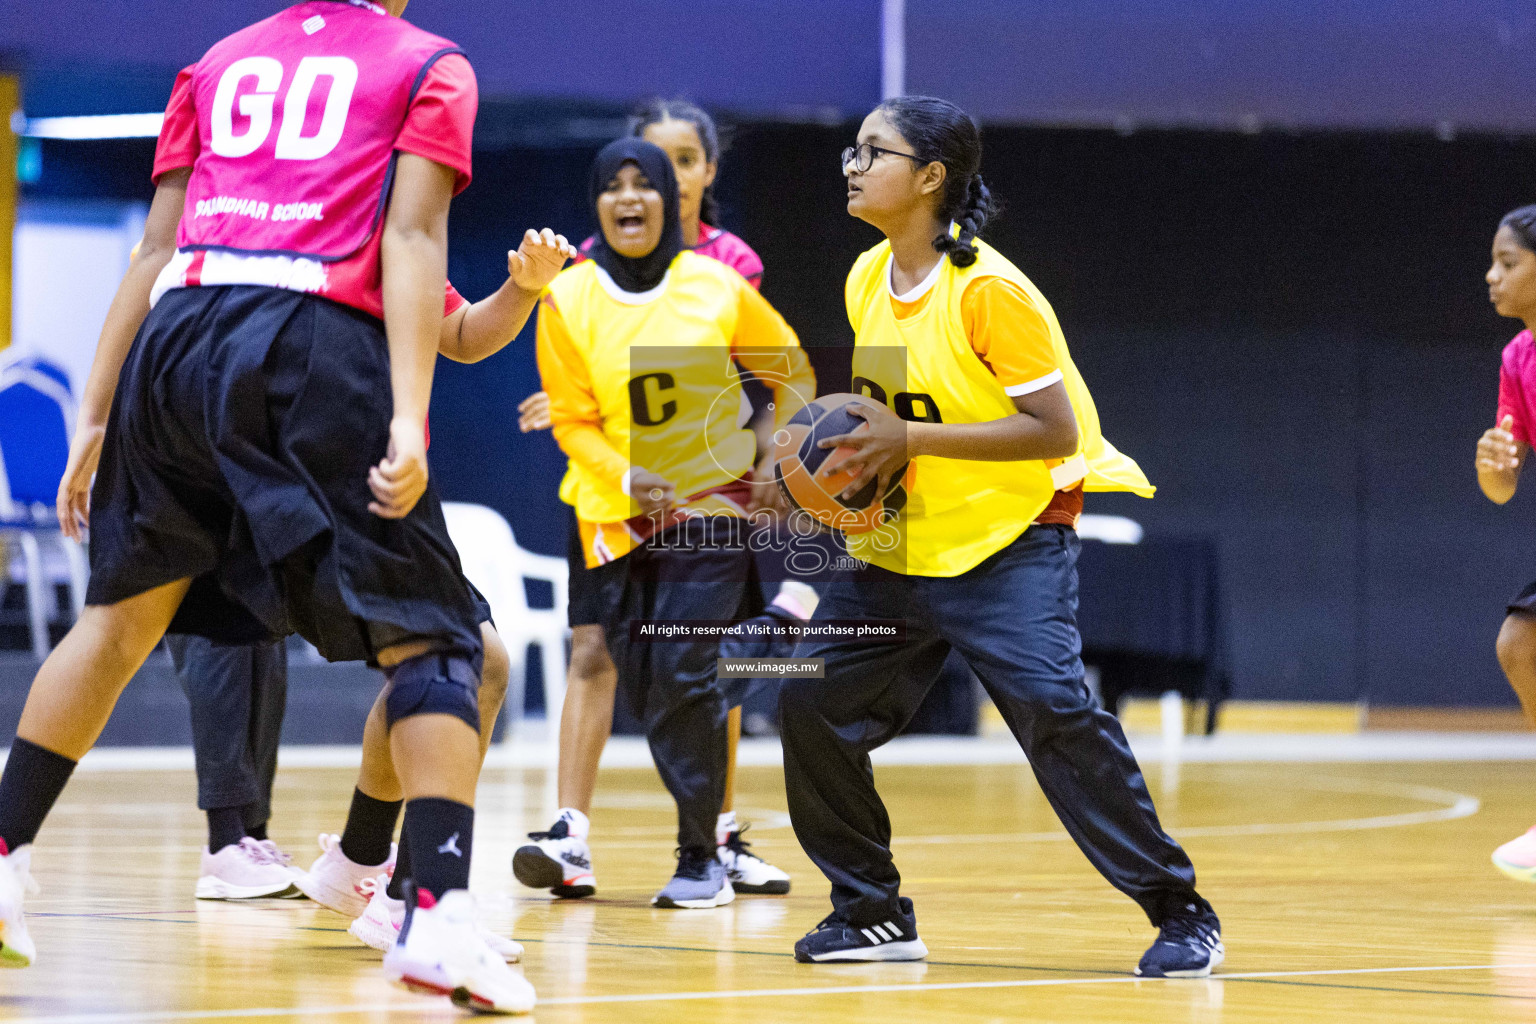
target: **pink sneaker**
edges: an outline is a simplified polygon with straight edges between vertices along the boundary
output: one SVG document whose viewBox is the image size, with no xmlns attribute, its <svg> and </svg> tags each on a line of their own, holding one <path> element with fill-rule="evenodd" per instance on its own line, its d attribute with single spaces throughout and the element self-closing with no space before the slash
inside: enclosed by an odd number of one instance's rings
<svg viewBox="0 0 1536 1024">
<path fill-rule="evenodd" d="M 295 884 L 309 898 L 324 907 L 349 918 L 357 918 L 365 912 L 372 890 L 365 890 L 361 884 L 382 873 L 392 874 L 396 853 L 394 843 L 388 860 L 382 865 L 359 865 L 349 860 L 340 850 L 340 835 L 322 834 L 317 838 L 322 855 L 315 860 L 308 872 L 296 879 Z"/>
<path fill-rule="evenodd" d="M 216 853 L 210 854 L 206 847 L 202 850 L 200 875 L 195 888 L 196 899 L 235 900 L 285 896 L 294 890 L 294 875 L 280 860 L 272 856 L 257 840 L 245 836 L 239 843 L 223 847 Z"/>
<path fill-rule="evenodd" d="M 405 915 L 405 901 L 391 899 L 386 892 L 391 877 L 379 874 L 376 878 L 364 880 L 358 887 L 368 892 L 370 897 L 363 914 L 353 920 L 348 929 L 349 934 L 373 949 L 385 952 L 395 943 Z"/>
<path fill-rule="evenodd" d="M 257 841 L 269 858 L 280 865 L 289 873 L 295 884 L 289 892 L 282 894 L 281 898 L 300 900 L 306 900 L 306 896 L 297 886 L 297 880 L 305 874 L 303 870 L 294 866 L 292 856 L 281 850 L 274 841 L 268 839 Z"/>
<path fill-rule="evenodd" d="M 1536 825 L 1523 835 L 1499 847 L 1492 855 L 1492 861 L 1497 868 L 1512 879 L 1525 882 L 1536 882 Z"/>
<path fill-rule="evenodd" d="M 365 912 L 351 923 L 347 931 L 364 944 L 386 953 L 396 942 L 405 917 L 405 901 L 390 898 L 387 893 L 390 876 L 380 875 L 361 883 L 361 887 L 370 892 L 370 898 Z M 524 948 L 517 941 L 497 935 L 477 920 L 475 927 L 483 942 L 506 962 L 519 962 Z"/>
</svg>

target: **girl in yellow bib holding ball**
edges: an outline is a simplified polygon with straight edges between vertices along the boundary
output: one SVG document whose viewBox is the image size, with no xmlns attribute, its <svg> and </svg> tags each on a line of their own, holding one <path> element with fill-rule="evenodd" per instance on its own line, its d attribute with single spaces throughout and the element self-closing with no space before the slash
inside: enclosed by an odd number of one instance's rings
<svg viewBox="0 0 1536 1024">
<path fill-rule="evenodd" d="M 890 825 L 873 783 L 868 753 L 894 736 L 915 712 L 951 649 L 959 652 L 975 671 L 1022 746 L 1048 799 L 1081 849 L 1112 884 L 1137 901 L 1160 933 L 1136 970 L 1147 976 L 1205 976 L 1223 957 L 1218 918 L 1196 891 L 1190 859 L 1160 826 L 1141 773 L 1116 719 L 1097 706 L 1084 684 L 1077 625 L 1076 525 L 1085 490 L 1153 491 L 1137 466 L 1101 438 L 1097 414 L 1049 303 L 1021 271 L 978 238 L 996 204 L 980 175 L 981 139 L 973 119 L 945 100 L 904 96 L 884 103 L 864 120 L 856 144 L 842 154 L 850 214 L 883 231 L 887 240 L 860 256 L 848 278 L 845 301 L 855 334 L 853 388 L 882 404 L 850 407 L 868 426 L 821 443 L 855 448 L 847 497 L 877 478 L 879 494 L 910 459 L 914 473 L 905 510 L 880 530 L 848 537 L 849 551 L 864 562 L 831 583 L 812 620 L 900 621 L 901 640 L 803 639 L 795 655 L 825 660 L 825 678 L 787 681 L 781 707 L 786 782 L 793 825 L 805 850 L 832 882 L 833 913 L 795 945 L 797 959 L 807 962 L 917 959 L 927 955 L 889 850 Z"/>
</svg>

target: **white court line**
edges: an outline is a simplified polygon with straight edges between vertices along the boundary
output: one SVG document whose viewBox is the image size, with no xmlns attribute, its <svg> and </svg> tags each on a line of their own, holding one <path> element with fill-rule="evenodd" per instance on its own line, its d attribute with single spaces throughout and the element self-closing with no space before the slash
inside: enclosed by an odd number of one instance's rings
<svg viewBox="0 0 1536 1024">
<path fill-rule="evenodd" d="M 1331 792 L 1386 796 L 1440 803 L 1445 806 L 1428 810 L 1354 818 L 1290 822 L 1263 822 L 1221 825 L 1192 826 L 1169 824 L 1168 829 L 1179 837 L 1228 837 L 1368 830 L 1407 826 L 1469 817 L 1480 810 L 1480 800 L 1474 796 L 1436 788 L 1385 781 L 1319 776 L 1290 782 L 1292 789 L 1311 789 Z M 1064 841 L 1071 838 L 1063 829 L 1049 832 L 998 834 L 972 833 L 952 835 L 898 835 L 893 839 L 896 846 L 908 844 L 994 843 Z"/>
<path fill-rule="evenodd" d="M 1470 817 L 1480 811 L 1480 799 L 1470 795 L 1437 788 L 1397 782 L 1322 775 L 1291 782 L 1292 787 L 1355 795 L 1373 795 L 1443 804 L 1427 810 L 1351 818 L 1289 822 L 1260 822 L 1208 825 L 1170 825 L 1172 833 L 1185 838 L 1212 838 L 1358 831 L 1411 826 Z M 895 836 L 895 845 L 986 844 L 1021 842 L 1063 842 L 1071 838 L 1063 829 L 1042 832 L 935 834 L 907 834 Z M 93 820 L 105 815 L 141 816 L 147 808 L 169 813 L 181 809 L 181 804 L 60 804 L 56 811 L 59 816 L 83 815 Z M 662 831 L 643 829 L 614 830 L 607 844 L 617 849 L 650 847 Z M 759 832 L 787 828 L 791 821 L 785 812 L 763 808 L 745 809 Z M 626 806 L 619 793 L 610 793 L 607 806 Z M 104 834 L 121 834 L 111 829 L 86 829 Z M 165 847 L 134 847 L 138 849 L 164 851 Z M 57 853 L 73 847 L 49 847 Z M 633 794 L 648 799 L 652 794 Z"/>
<path fill-rule="evenodd" d="M 613 1004 L 724 999 L 749 999 L 879 993 L 973 990 L 1138 983 L 1180 985 L 1192 980 L 1229 981 L 1443 972 L 1536 970 L 1536 963 L 1508 963 L 1488 965 L 1454 965 L 1224 973 L 1212 975 L 1209 979 L 1148 979 L 1129 975 L 937 983 L 921 983 L 650 993 L 562 997 L 539 1000 L 539 1006 Z M 186 1011 L 112 1012 L 29 1017 L 33 1024 L 137 1024 L 141 1022 L 274 1017 L 305 1017 L 323 1015 L 430 1011 L 441 1005 L 445 1014 L 462 1019 L 462 1014 L 442 1002 L 401 1002 L 388 1003 Z"/>
<path fill-rule="evenodd" d="M 1222 734 L 1182 738 L 1176 757 L 1184 763 L 1296 762 L 1300 763 L 1536 760 L 1536 734 L 1457 734 L 1388 732 L 1357 734 Z M 1012 737 L 900 737 L 871 754 L 876 766 L 1024 765 L 1028 762 Z M 79 766 L 81 771 L 183 770 L 193 768 L 191 747 L 100 747 L 88 753 Z M 519 736 L 491 747 L 485 763 L 494 768 L 550 770 L 555 764 L 553 744 L 538 736 Z M 360 762 L 359 745 L 283 746 L 279 764 L 285 768 L 356 768 Z M 600 763 L 607 768 L 650 768 L 652 758 L 643 737 L 613 737 L 606 746 Z M 740 745 L 737 763 L 748 768 L 781 765 L 782 751 L 777 738 L 746 738 Z M 1129 738 L 1136 757 L 1145 764 L 1165 760 L 1161 738 L 1134 734 Z"/>
</svg>

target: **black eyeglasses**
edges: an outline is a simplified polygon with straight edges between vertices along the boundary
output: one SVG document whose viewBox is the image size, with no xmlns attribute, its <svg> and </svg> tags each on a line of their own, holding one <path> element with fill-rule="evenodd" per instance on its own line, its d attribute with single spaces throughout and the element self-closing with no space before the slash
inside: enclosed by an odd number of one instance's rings
<svg viewBox="0 0 1536 1024">
<path fill-rule="evenodd" d="M 930 162 L 910 153 L 906 153 L 872 145 L 867 142 L 842 150 L 841 166 L 845 169 L 851 164 L 860 173 L 868 172 L 878 154 L 886 154 L 904 157 L 912 161 L 919 166 L 923 166 Z"/>
</svg>

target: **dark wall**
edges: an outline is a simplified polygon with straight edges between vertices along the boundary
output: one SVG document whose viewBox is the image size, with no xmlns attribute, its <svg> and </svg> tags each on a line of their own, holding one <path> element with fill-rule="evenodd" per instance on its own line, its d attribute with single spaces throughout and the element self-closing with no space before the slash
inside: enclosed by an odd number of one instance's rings
<svg viewBox="0 0 1536 1024">
<path fill-rule="evenodd" d="M 988 120 L 1038 124 L 1310 127 L 1429 130 L 1446 123 L 1462 129 L 1533 130 L 1536 108 L 1524 99 L 1536 43 L 1536 17 L 1519 0 L 1082 0 L 905 0 L 906 88 L 950 97 Z M 851 114 L 876 100 L 881 83 L 882 0 L 589 0 L 561 5 L 525 0 L 412 0 L 409 20 L 458 42 L 474 61 L 486 97 L 628 101 L 641 92 L 679 93 L 754 117 L 789 115 L 801 120 Z M 155 85 L 198 57 L 218 38 L 283 7 L 286 0 L 257 0 L 189 5 L 185 1 L 0 0 L 0 65 L 26 70 L 29 112 L 35 115 L 154 110 Z"/>
<path fill-rule="evenodd" d="M 1220 539 L 1230 594 L 1237 686 L 1242 696 L 1344 698 L 1360 695 L 1381 703 L 1509 703 L 1491 648 L 1505 600 L 1536 572 L 1522 542 L 1532 518 L 1526 502 L 1499 509 L 1480 497 L 1471 468 L 1474 440 L 1493 420 L 1500 345 L 1520 327 L 1491 313 L 1482 279 L 1493 229 L 1502 212 L 1533 197 L 1532 141 L 1348 135 L 1282 136 L 1005 132 L 992 137 L 990 176 L 1014 205 L 993 236 L 1051 296 L 1099 404 L 1108 435 L 1138 457 L 1162 490 L 1155 501 L 1102 497 L 1093 507 L 1135 515 L 1153 530 L 1212 532 Z"/>
<path fill-rule="evenodd" d="M 524 0 L 412 0 L 406 20 L 461 45 L 475 66 L 483 97 L 542 97 L 629 102 L 639 93 L 687 93 L 702 102 L 759 116 L 842 116 L 876 101 L 880 91 L 880 0 L 647 0 L 642 4 L 605 0 L 560 4 Z M 284 0 L 255 0 L 197 5 L 191 16 L 185 0 L 136 0 L 132 3 L 104 3 L 99 0 L 0 0 L 0 65 L 25 71 L 30 115 L 148 111 L 163 105 L 176 70 L 196 61 L 219 39 L 290 5 Z"/>
<path fill-rule="evenodd" d="M 1478 494 L 1470 464 L 1476 436 L 1492 422 L 1500 347 L 1520 326 L 1492 314 L 1481 277 L 1499 214 L 1536 196 L 1536 140 L 1470 136 L 1444 143 L 1424 136 L 1138 133 L 998 129 L 987 134 L 986 176 L 1010 207 L 989 235 L 1051 298 L 1113 442 L 1136 457 L 1161 489 L 1156 499 L 1091 496 L 1089 510 L 1133 515 L 1154 532 L 1215 535 L 1224 561 L 1238 696 L 1494 705 L 1511 702 L 1491 650 L 1505 600 L 1536 574 L 1525 540 L 1534 525 L 1529 497 L 1497 509 Z M 759 249 L 767 267 L 764 290 L 811 346 L 844 345 L 851 339 L 841 302 L 842 275 L 876 235 L 845 215 L 836 157 L 853 128 L 756 124 L 739 129 L 721 180 L 726 223 Z M 499 355 L 475 368 L 442 363 L 433 408 L 433 471 L 447 497 L 481 501 L 503 510 L 526 546 L 560 552 L 565 524 L 554 494 L 563 465 L 549 436 L 516 433 L 514 404 L 536 386 L 530 330 Z M 506 250 L 525 227 L 546 224 L 576 235 L 590 230 L 582 192 L 591 148 L 481 152 L 474 184 L 454 206 L 450 274 L 465 294 L 478 299 L 504 279 Z M 136 178 L 77 171 L 57 145 L 45 151 L 45 181 L 93 182 L 108 190 Z"/>
<path fill-rule="evenodd" d="M 1311 128 L 1432 129 L 1438 125 L 1529 130 L 1536 125 L 1536 109 L 1519 99 L 1536 46 L 1536 23 L 1529 5 L 1507 0 L 1188 0 L 907 0 L 907 90 L 945 96 L 991 121 L 1111 126 L 1120 123 L 1236 128 L 1246 124 Z"/>
<path fill-rule="evenodd" d="M 1050 296 L 1097 401 L 1109 437 L 1140 460 L 1161 490 L 1152 502 L 1120 495 L 1090 497 L 1090 510 L 1131 514 L 1155 531 L 1215 534 L 1225 561 L 1239 695 L 1409 703 L 1506 704 L 1511 700 L 1491 646 L 1507 598 L 1536 573 L 1523 541 L 1533 523 L 1528 498 L 1501 509 L 1480 497 L 1471 469 L 1472 445 L 1492 420 L 1500 346 L 1521 326 L 1492 314 L 1482 278 L 1493 228 L 1503 211 L 1536 197 L 1536 141 L 1482 137 L 1446 143 L 1424 137 L 1090 132 L 1000 129 L 988 132 L 987 177 L 1010 207 L 989 234 Z M 743 206 L 742 230 L 762 251 L 769 270 L 765 290 L 811 343 L 846 340 L 838 271 L 874 234 L 843 215 L 834 155 L 846 133 L 800 129 L 756 129 L 732 156 L 743 196 L 799 195 L 793 208 L 769 201 Z"/>
</svg>

